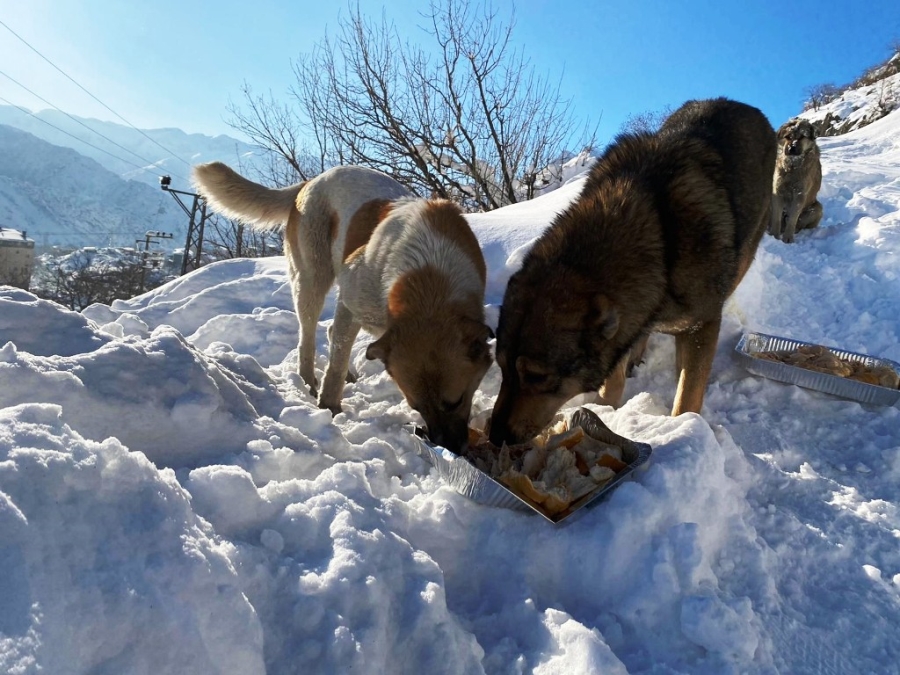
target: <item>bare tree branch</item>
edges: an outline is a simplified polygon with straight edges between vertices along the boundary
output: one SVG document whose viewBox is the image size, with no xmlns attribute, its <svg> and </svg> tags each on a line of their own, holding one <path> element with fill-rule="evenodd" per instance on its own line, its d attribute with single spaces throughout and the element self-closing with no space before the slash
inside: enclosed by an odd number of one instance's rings
<svg viewBox="0 0 900 675">
<path fill-rule="evenodd" d="M 269 97 L 254 96 L 249 86 L 244 87 L 245 109 L 232 105 L 233 125 L 302 179 L 335 164 L 358 164 L 385 171 L 420 195 L 452 199 L 470 209 L 489 210 L 535 196 L 539 180 L 555 180 L 562 162 L 569 156 L 567 143 L 578 149 L 595 144 L 595 132 L 586 125 L 577 138 L 568 101 L 561 100 L 559 87 L 536 73 L 523 50 L 512 50 L 513 16 L 504 24 L 491 4 L 484 6 L 471 0 L 431 0 L 424 14 L 425 45 L 403 40 L 384 12 L 377 21 L 363 15 L 358 3 L 349 5 L 347 16 L 340 19 L 335 38 L 326 37 L 293 64 L 296 81 L 290 92 L 294 109 Z M 308 147 L 299 142 L 303 137 L 312 139 Z"/>
</svg>

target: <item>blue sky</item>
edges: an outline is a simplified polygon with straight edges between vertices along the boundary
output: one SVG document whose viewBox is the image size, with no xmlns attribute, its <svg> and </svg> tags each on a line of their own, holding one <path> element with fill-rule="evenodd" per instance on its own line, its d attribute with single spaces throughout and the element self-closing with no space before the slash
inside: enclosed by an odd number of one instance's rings
<svg viewBox="0 0 900 675">
<path fill-rule="evenodd" d="M 523 48 L 539 73 L 561 81 L 562 96 L 573 100 L 572 116 L 600 123 L 598 141 L 605 144 L 630 114 L 676 106 L 688 99 L 724 95 L 761 107 L 775 127 L 800 111 L 805 89 L 812 84 L 847 82 L 888 55 L 888 44 L 900 38 L 900 4 L 897 0 L 766 2 L 716 2 L 711 0 L 655 1 L 644 0 L 573 2 L 522 0 L 516 3 L 514 46 Z M 293 80 L 291 62 L 336 28 L 339 14 L 348 8 L 344 2 L 209 1 L 43 0 L 0 0 L 0 20 L 123 118 L 141 128 L 178 127 L 188 132 L 238 135 L 226 125 L 228 100 L 240 101 L 242 82 L 282 97 Z M 12 82 L 5 74 L 69 113 L 121 122 L 0 25 L 0 97 L 33 110 L 49 107 Z M 409 39 L 425 41 L 418 12 L 428 4 L 424 1 L 392 0 L 383 3 L 360 0 L 363 12 L 378 15 L 383 9 Z M 502 17 L 509 17 L 509 1 L 496 1 Z"/>
</svg>

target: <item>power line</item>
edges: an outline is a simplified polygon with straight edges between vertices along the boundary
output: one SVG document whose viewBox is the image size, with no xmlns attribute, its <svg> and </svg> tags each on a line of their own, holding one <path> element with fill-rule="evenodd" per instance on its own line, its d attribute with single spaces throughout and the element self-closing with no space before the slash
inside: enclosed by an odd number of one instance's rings
<svg viewBox="0 0 900 675">
<path fill-rule="evenodd" d="M 74 135 L 66 131 L 39 117 L 30 111 L 18 105 L 13 103 L 0 96 L 0 100 L 9 105 L 18 109 L 22 112 L 33 117 L 39 121 L 76 140 L 85 144 L 118 160 L 143 171 L 147 171 L 154 174 L 159 173 L 136 164 L 131 161 L 118 156 L 104 149 Z"/>
<path fill-rule="evenodd" d="M 76 117 L 63 110 L 51 102 L 42 97 L 32 90 L 0 69 L 0 75 L 2 75 L 26 91 L 30 94 L 63 114 L 86 129 L 96 134 L 108 142 L 136 157 L 147 165 L 156 166 L 156 163 L 141 156 L 132 150 L 120 144 L 84 123 Z M 184 177 L 172 174 L 187 182 Z"/>
<path fill-rule="evenodd" d="M 49 64 L 97 102 L 136 131 L 178 160 L 188 166 L 192 166 L 189 162 L 180 157 L 138 128 L 98 98 L 70 76 L 13 30 L 0 19 L 0 24 Z"/>
</svg>

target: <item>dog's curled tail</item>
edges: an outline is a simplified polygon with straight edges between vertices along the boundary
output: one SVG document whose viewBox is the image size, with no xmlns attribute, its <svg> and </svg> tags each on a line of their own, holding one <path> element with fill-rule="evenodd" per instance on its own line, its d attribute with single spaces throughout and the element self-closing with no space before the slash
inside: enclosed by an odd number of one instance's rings
<svg viewBox="0 0 900 675">
<path fill-rule="evenodd" d="M 221 162 L 213 162 L 194 166 L 192 171 L 193 185 L 215 211 L 223 215 L 263 229 L 280 229 L 285 226 L 292 209 L 296 208 L 296 199 L 305 182 L 282 188 L 269 188 L 249 180 Z"/>
</svg>

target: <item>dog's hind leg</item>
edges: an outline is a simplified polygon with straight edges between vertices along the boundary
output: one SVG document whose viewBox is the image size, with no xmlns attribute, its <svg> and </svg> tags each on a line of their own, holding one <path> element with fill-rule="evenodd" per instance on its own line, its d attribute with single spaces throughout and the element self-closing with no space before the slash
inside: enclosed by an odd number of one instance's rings
<svg viewBox="0 0 900 675">
<path fill-rule="evenodd" d="M 700 323 L 696 328 L 675 336 L 676 362 L 679 371 L 677 388 L 672 413 L 673 417 L 685 412 L 694 412 L 699 414 L 702 407 L 706 387 L 711 371 L 719 334 L 721 319 Z"/>
<path fill-rule="evenodd" d="M 299 280 L 294 282 L 296 290 L 294 299 L 300 326 L 300 337 L 298 346 L 299 356 L 299 373 L 310 389 L 314 397 L 317 393 L 317 381 L 315 375 L 316 333 L 319 317 L 323 309 L 326 296 L 331 286 L 331 279 L 322 279 L 313 271 L 300 271 Z"/>
<path fill-rule="evenodd" d="M 361 327 L 354 319 L 353 315 L 338 296 L 333 323 L 330 331 L 329 361 L 323 380 L 322 388 L 318 401 L 319 408 L 328 408 L 334 414 L 341 413 L 341 400 L 343 392 L 343 387 L 348 374 L 351 349 Z"/>
<path fill-rule="evenodd" d="M 818 201 L 816 201 L 801 213 L 797 225 L 797 230 L 808 229 L 813 229 L 817 227 L 823 215 L 823 209 L 822 204 Z"/>
<path fill-rule="evenodd" d="M 299 215 L 295 213 L 290 217 L 285 237 L 285 251 L 291 282 L 293 299 L 299 323 L 298 370 L 301 377 L 310 389 L 312 396 L 317 396 L 317 383 L 315 375 L 316 330 L 326 297 L 334 281 L 334 274 L 330 263 L 326 266 L 317 261 L 315 252 L 303 250 L 298 237 Z"/>
</svg>

